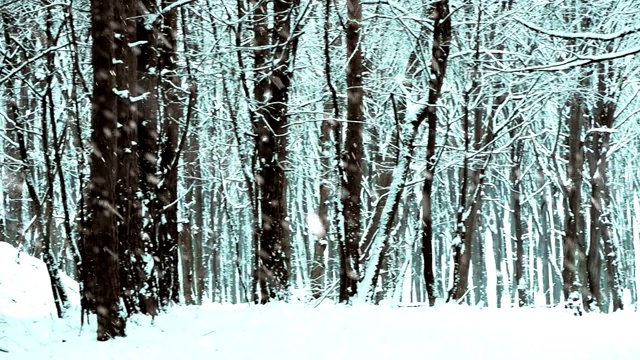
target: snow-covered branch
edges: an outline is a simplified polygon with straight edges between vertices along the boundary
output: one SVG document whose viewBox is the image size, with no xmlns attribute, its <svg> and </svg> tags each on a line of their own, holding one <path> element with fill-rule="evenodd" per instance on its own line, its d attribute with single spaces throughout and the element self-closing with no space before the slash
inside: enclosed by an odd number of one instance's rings
<svg viewBox="0 0 640 360">
<path fill-rule="evenodd" d="M 551 64 L 539 65 L 521 68 L 509 69 L 504 69 L 493 67 L 488 67 L 494 70 L 508 73 L 523 72 L 546 71 L 546 72 L 565 71 L 573 68 L 606 61 L 613 60 L 635 55 L 640 53 L 640 46 L 636 46 L 625 50 L 597 55 L 592 55 L 576 56 L 567 60 Z"/>
<path fill-rule="evenodd" d="M 632 34 L 640 32 L 640 24 L 636 25 L 635 27 L 612 33 L 607 34 L 603 34 L 591 32 L 580 32 L 576 33 L 568 32 L 546 29 L 537 25 L 522 19 L 518 17 L 514 17 L 515 20 L 530 29 L 548 36 L 566 39 L 598 40 L 601 41 L 612 41 L 626 36 Z"/>
</svg>

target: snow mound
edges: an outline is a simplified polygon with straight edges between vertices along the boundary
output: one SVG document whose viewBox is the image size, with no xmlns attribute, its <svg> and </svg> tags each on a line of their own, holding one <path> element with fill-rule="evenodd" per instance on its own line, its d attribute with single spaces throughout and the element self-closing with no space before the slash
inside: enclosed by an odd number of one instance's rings
<svg viewBox="0 0 640 360">
<path fill-rule="evenodd" d="M 18 250 L 8 243 L 0 241 L 0 316 L 7 316 L 15 318 L 37 318 L 45 316 L 56 316 L 56 309 L 47 268 L 43 261 Z M 79 307 L 80 300 L 78 283 L 62 272 L 61 277 L 72 307 Z"/>
<path fill-rule="evenodd" d="M 14 248 L 10 243 L 0 242 L 0 314 L 17 318 L 40 317 L 55 314 L 56 310 L 46 266 L 44 262 Z"/>
</svg>

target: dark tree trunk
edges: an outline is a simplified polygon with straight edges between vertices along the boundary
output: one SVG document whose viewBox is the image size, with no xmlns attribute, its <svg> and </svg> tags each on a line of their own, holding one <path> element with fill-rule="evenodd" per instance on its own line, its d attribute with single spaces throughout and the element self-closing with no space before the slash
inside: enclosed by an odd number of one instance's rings
<svg viewBox="0 0 640 360">
<path fill-rule="evenodd" d="M 601 62 L 598 66 L 598 93 L 599 97 L 594 112 L 594 127 L 603 129 L 602 132 L 594 132 L 592 140 L 592 156 L 590 160 L 592 192 L 592 213 L 591 218 L 592 236 L 602 240 L 604 246 L 605 262 L 607 275 L 606 293 L 611 295 L 611 300 L 613 311 L 623 310 L 621 276 L 618 269 L 618 255 L 617 246 L 613 235 L 611 219 L 611 196 L 608 184 L 607 172 L 609 163 L 608 154 L 610 147 L 610 133 L 615 117 L 616 104 L 606 98 L 610 96 L 607 82 L 612 76 L 611 63 L 607 64 L 609 68 Z M 604 303 L 599 302 L 600 308 L 605 309 Z M 594 239 L 590 243 L 594 247 Z M 600 242 L 598 242 L 598 251 L 600 248 Z"/>
<path fill-rule="evenodd" d="M 178 246 L 179 237 L 177 219 L 177 171 L 179 138 L 178 129 L 178 122 L 183 116 L 178 92 L 181 87 L 181 81 L 176 73 L 177 67 L 177 9 L 175 7 L 163 14 L 163 24 L 159 49 L 161 56 L 160 62 L 162 71 L 161 85 L 164 109 L 163 114 L 163 137 L 160 160 L 161 182 L 158 197 L 158 240 L 161 263 L 161 269 L 159 297 L 164 308 L 171 302 L 175 303 L 179 302 Z M 174 1 L 163 1 L 163 8 L 168 8 Z"/>
<path fill-rule="evenodd" d="M 294 55 L 297 40 L 292 33 L 291 22 L 294 8 L 298 2 L 293 1 L 275 0 L 273 4 L 273 31 L 269 39 L 268 27 L 267 4 L 262 2 L 254 11 L 254 41 L 257 48 L 254 52 L 255 69 L 260 69 L 256 75 L 254 95 L 258 108 L 256 112 L 258 117 L 254 124 L 257 130 L 256 145 L 256 162 L 259 167 L 256 178 L 260 197 L 260 239 L 257 251 L 261 263 L 257 270 L 257 274 L 260 291 L 259 299 L 262 304 L 272 299 L 284 300 L 288 298 L 290 270 L 290 255 L 289 225 L 287 220 L 286 197 L 287 182 L 285 173 L 286 145 L 287 105 L 289 98 L 289 90 L 292 76 L 291 61 Z M 269 57 L 268 43 L 273 46 L 272 58 Z"/>
<path fill-rule="evenodd" d="M 124 336 L 125 321 L 120 315 L 119 303 L 120 299 L 120 286 L 118 270 L 118 257 L 119 251 L 116 219 L 120 216 L 116 211 L 116 178 L 117 160 L 115 154 L 117 149 L 115 135 L 117 120 L 117 101 L 113 90 L 116 85 L 113 62 L 114 55 L 114 32 L 111 25 L 114 21 L 114 11 L 112 3 L 94 0 L 91 4 L 92 40 L 92 63 L 94 71 L 94 85 L 92 99 L 92 133 L 91 137 L 93 148 L 90 158 L 91 162 L 91 180 L 89 186 L 88 204 L 90 219 L 85 246 L 91 272 L 88 287 L 95 302 L 95 308 L 98 319 L 97 339 L 101 342 L 117 336 Z"/>
<path fill-rule="evenodd" d="M 578 303 L 581 299 L 581 280 L 577 258 L 580 245 L 581 230 L 581 197 L 582 169 L 584 158 L 581 138 L 583 117 L 584 117 L 583 100 L 580 94 L 575 94 L 570 101 L 570 112 L 568 122 L 568 136 L 567 140 L 568 150 L 567 179 L 569 184 L 565 189 L 565 222 L 563 240 L 563 248 L 564 256 L 562 273 L 564 297 L 568 307 L 579 307 L 583 304 Z"/>
<path fill-rule="evenodd" d="M 269 72 L 267 68 L 269 59 L 269 51 L 267 47 L 269 43 L 267 8 L 267 3 L 254 0 L 250 3 L 254 9 L 252 23 L 253 21 L 254 44 L 256 48 L 254 52 L 254 67 L 256 71 L 253 92 L 257 117 L 253 126 L 257 132 L 254 164 L 261 164 L 261 159 L 267 157 L 266 151 L 275 146 L 272 134 L 265 123 L 269 117 L 267 106 L 269 86 Z M 255 195 L 257 205 L 255 211 L 259 212 L 255 230 L 258 234 L 258 240 L 255 245 L 255 255 L 257 262 L 254 277 L 258 281 L 254 281 L 254 302 L 268 303 L 269 297 L 267 282 L 268 271 L 267 273 L 266 262 L 270 256 L 263 247 L 265 214 L 258 199 L 261 195 L 265 202 L 266 199 L 263 194 L 266 181 L 275 181 L 276 179 L 265 179 L 261 168 L 256 179 L 257 191 Z M 272 162 L 273 156 L 270 156 L 270 162 Z M 276 215 L 268 213 L 266 215 L 271 216 Z M 262 138 L 266 133 L 267 137 Z"/>
<path fill-rule="evenodd" d="M 600 169 L 602 159 L 600 151 L 601 134 L 595 131 L 588 140 L 590 143 L 591 151 L 586 153 L 588 162 L 591 180 L 591 191 L 590 222 L 589 247 L 587 261 L 588 277 L 588 281 L 592 297 L 592 306 L 604 311 L 604 302 L 601 281 L 602 255 L 601 237 L 602 233 L 601 223 L 603 212 L 603 184 L 601 176 Z M 594 114 L 593 125 L 597 128 L 602 126 L 601 119 L 603 109 L 596 107 Z M 604 104 L 600 100 L 599 104 Z"/>
<path fill-rule="evenodd" d="M 342 180 L 342 196 L 345 240 L 341 246 L 340 289 L 340 302 L 347 302 L 356 294 L 359 277 L 359 247 L 362 230 L 361 207 L 363 141 L 362 136 L 364 118 L 363 109 L 363 95 L 361 37 L 362 6 L 359 0 L 347 0 L 347 23 L 346 27 L 347 65 L 347 120 L 343 159 L 345 176 Z"/>
<path fill-rule="evenodd" d="M 504 240 L 503 242 L 504 224 L 499 215 L 503 209 L 494 201 L 493 207 L 494 209 L 492 214 L 496 220 L 496 232 L 492 236 L 493 247 L 496 276 L 496 290 L 497 308 L 503 308 L 503 297 L 505 290 L 505 275 L 501 266 L 507 261 L 505 257 Z"/>
<path fill-rule="evenodd" d="M 524 240 L 522 216 L 522 206 L 520 198 L 522 186 L 522 179 L 521 166 L 523 146 L 521 141 L 518 137 L 517 130 L 522 120 L 518 116 L 510 132 L 512 144 L 511 153 L 511 170 L 510 177 L 511 187 L 512 219 L 514 234 L 514 238 L 516 245 L 515 278 L 515 284 L 517 291 L 519 308 L 529 304 L 527 290 L 527 283 L 524 276 Z"/>
<path fill-rule="evenodd" d="M 189 53 L 199 51 L 198 41 L 191 40 L 191 35 L 186 11 L 181 7 L 180 12 L 185 57 L 190 84 L 190 95 L 187 114 L 190 118 L 190 130 L 187 135 L 187 142 L 184 160 L 185 164 L 185 186 L 188 190 L 185 210 L 187 214 L 188 224 L 185 224 L 184 230 L 189 232 L 181 235 L 184 252 L 188 258 L 183 261 L 191 263 L 190 274 L 184 272 L 185 285 L 184 283 L 185 302 L 189 303 L 187 296 L 187 286 L 189 286 L 195 297 L 194 304 L 202 305 L 205 274 L 203 262 L 204 205 L 200 150 L 200 141 L 198 129 L 200 129 L 200 117 L 196 110 L 196 105 L 198 97 L 198 83 L 194 76 Z"/>
<path fill-rule="evenodd" d="M 145 273 L 143 289 L 141 293 L 141 309 L 142 313 L 153 315 L 157 314 L 159 305 L 158 292 L 160 266 L 159 247 L 157 235 L 158 219 L 158 203 L 156 190 L 160 180 L 160 174 L 157 166 L 158 154 L 158 98 L 157 93 L 159 86 L 158 68 L 159 64 L 158 49 L 158 21 L 153 22 L 147 29 L 146 18 L 157 11 L 155 1 L 149 0 L 142 0 L 137 2 L 138 18 L 136 30 L 137 40 L 146 42 L 133 49 L 137 53 L 137 85 L 140 96 L 145 96 L 143 100 L 137 102 L 138 157 L 141 197 L 142 239 L 144 248 L 143 263 L 143 268 L 152 268 L 153 272 Z"/>
<path fill-rule="evenodd" d="M 130 101 L 139 95 L 135 83 L 137 67 L 135 54 L 131 52 L 128 44 L 135 41 L 136 27 L 132 19 L 136 15 L 135 1 L 130 0 L 115 3 L 115 22 L 118 26 L 115 30 L 122 35 L 116 38 L 115 58 L 119 60 L 114 66 L 116 73 L 116 87 L 118 91 L 117 106 L 118 129 L 116 133 L 117 137 L 117 154 L 116 209 L 122 217 L 117 220 L 118 227 L 120 275 L 120 285 L 123 290 L 122 296 L 126 310 L 129 315 L 140 312 L 140 292 L 145 275 L 141 266 L 144 249 L 140 235 L 142 226 L 140 200 L 137 195 L 140 180 L 137 155 L 138 125 L 136 119 L 136 105 Z"/>
<path fill-rule="evenodd" d="M 540 196 L 540 204 L 539 209 L 540 223 L 538 247 L 539 256 L 542 262 L 543 293 L 545 294 L 546 305 L 551 307 L 552 303 L 551 299 L 552 291 L 550 284 L 552 280 L 551 263 L 551 245 L 552 241 L 549 226 L 548 216 L 549 218 L 548 204 L 550 197 L 547 191 L 543 190 Z M 538 188 L 541 189 L 545 186 L 544 174 L 541 168 L 538 169 L 537 182 Z"/>
<path fill-rule="evenodd" d="M 183 223 L 179 241 L 181 250 L 183 289 L 185 304 L 190 305 L 197 304 L 201 304 L 202 297 L 199 285 L 202 274 L 200 272 L 202 257 L 202 213 L 204 209 L 202 207 L 202 191 L 200 167 L 198 154 L 199 150 L 199 143 L 197 131 L 191 131 L 187 138 L 187 146 L 184 155 L 185 168 L 184 179 L 184 183 L 187 190 L 184 200 L 184 209 L 186 221 Z M 194 84 L 193 92 L 197 91 Z M 197 125 L 193 128 L 198 129 Z"/>
<path fill-rule="evenodd" d="M 422 254 L 424 262 L 424 275 L 428 299 L 431 306 L 435 304 L 436 299 L 433 254 L 433 220 L 432 199 L 433 185 L 435 173 L 436 137 L 438 117 L 436 104 L 440 96 L 443 83 L 445 78 L 452 34 L 452 27 L 448 0 L 439 0 L 432 5 L 432 15 L 434 22 L 431 69 L 431 75 L 429 83 L 429 104 L 427 110 L 428 130 L 426 156 L 427 161 L 425 181 L 422 191 L 422 217 L 421 221 L 422 227 L 421 237 L 422 241 Z"/>
</svg>

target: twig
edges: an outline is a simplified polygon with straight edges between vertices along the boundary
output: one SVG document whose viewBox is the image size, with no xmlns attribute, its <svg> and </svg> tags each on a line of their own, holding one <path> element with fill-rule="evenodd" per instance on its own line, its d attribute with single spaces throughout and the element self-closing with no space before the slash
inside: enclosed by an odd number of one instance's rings
<svg viewBox="0 0 640 360">
<path fill-rule="evenodd" d="M 339 282 L 339 280 L 336 280 L 325 292 L 317 301 L 313 306 L 313 308 L 317 308 L 328 296 L 331 292 L 332 291 L 335 289 Z"/>
</svg>

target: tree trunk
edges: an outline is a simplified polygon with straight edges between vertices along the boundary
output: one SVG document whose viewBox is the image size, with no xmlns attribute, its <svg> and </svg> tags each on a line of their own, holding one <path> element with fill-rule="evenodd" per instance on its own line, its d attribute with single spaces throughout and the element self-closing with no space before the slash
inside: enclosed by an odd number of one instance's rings
<svg viewBox="0 0 640 360">
<path fill-rule="evenodd" d="M 163 308 L 171 302 L 180 303 L 179 291 L 178 258 L 178 243 L 179 237 L 177 220 L 177 191 L 179 143 L 178 122 L 183 116 L 179 95 L 181 87 L 181 82 L 177 74 L 177 8 L 174 7 L 163 13 L 163 24 L 160 43 L 161 85 L 164 109 L 163 114 L 163 138 L 160 159 L 161 182 L 158 197 L 159 204 L 158 213 L 158 238 L 161 268 L 159 295 Z M 162 8 L 169 8 L 174 1 L 163 1 Z"/>
<path fill-rule="evenodd" d="M 602 259 L 601 252 L 602 248 L 601 243 L 601 223 L 603 199 L 603 185 L 599 162 L 603 160 L 600 151 L 600 135 L 596 130 L 589 139 L 591 143 L 591 151 L 586 153 L 590 172 L 591 182 L 590 230 L 589 243 L 589 248 L 587 260 L 588 276 L 588 280 L 592 296 L 592 306 L 604 312 L 603 293 L 601 287 L 601 275 Z M 594 114 L 594 127 L 601 127 L 599 112 L 605 109 L 596 108 Z"/>
<path fill-rule="evenodd" d="M 137 153 L 138 127 L 136 120 L 135 104 L 130 99 L 139 96 L 135 83 L 137 67 L 135 54 L 130 50 L 128 44 L 135 41 L 136 29 L 135 23 L 131 20 L 136 14 L 134 1 L 126 1 L 113 4 L 115 8 L 114 20 L 118 26 L 114 30 L 122 35 L 116 38 L 115 59 L 119 60 L 114 66 L 116 73 L 116 87 L 118 91 L 117 104 L 117 112 L 118 128 L 116 133 L 117 143 L 117 154 L 116 209 L 122 217 L 117 220 L 118 227 L 120 275 L 120 283 L 125 307 L 129 315 L 140 312 L 140 291 L 144 277 L 144 272 L 141 266 L 144 250 L 140 235 L 142 225 L 141 216 L 140 200 L 137 195 L 140 181 Z"/>
<path fill-rule="evenodd" d="M 117 149 L 115 135 L 117 125 L 117 102 L 113 90 L 116 85 L 113 62 L 114 55 L 114 31 L 111 25 L 114 21 L 114 11 L 112 3 L 93 0 L 91 6 L 92 40 L 92 63 L 94 71 L 94 85 L 92 97 L 93 108 L 92 113 L 92 136 L 93 150 L 90 157 L 91 163 L 91 181 L 89 185 L 88 205 L 90 217 L 90 222 L 85 246 L 89 260 L 92 276 L 90 280 L 94 298 L 98 320 L 97 337 L 100 342 L 118 336 L 124 336 L 125 321 L 120 315 L 120 285 L 118 271 L 118 257 L 119 251 L 116 218 L 121 217 L 116 211 L 115 188 L 117 161 L 115 154 Z"/>
<path fill-rule="evenodd" d="M 483 131 L 483 122 L 485 118 L 484 103 L 481 98 L 480 49 L 480 32 L 482 9 L 478 9 L 476 25 L 475 52 L 471 78 L 471 87 L 464 95 L 463 117 L 464 143 L 465 151 L 462 171 L 460 191 L 460 205 L 457 212 L 456 229 L 456 240 L 453 251 L 454 271 L 453 285 L 449 291 L 448 300 L 461 300 L 467 292 L 469 271 L 471 258 L 471 244 L 477 230 L 477 220 L 481 206 L 484 177 L 484 172 L 490 158 L 490 154 L 481 154 L 488 151 L 485 147 L 493 141 L 493 119 L 489 118 L 486 131 Z M 473 149 L 475 153 L 481 155 L 476 157 L 474 163 L 470 162 L 469 150 L 471 142 L 469 130 L 471 110 L 473 114 L 473 130 L 474 136 Z M 473 103 L 473 110 L 468 106 Z"/>
<path fill-rule="evenodd" d="M 326 102 L 324 112 L 326 117 L 323 121 L 321 127 L 321 140 L 322 152 L 321 169 L 322 177 L 319 192 L 319 209 L 318 213 L 320 222 L 322 229 L 316 233 L 317 239 L 314 246 L 314 250 L 313 263 L 311 273 L 312 296 L 317 299 L 321 296 L 325 286 L 326 275 L 325 254 L 328 242 L 328 235 L 330 226 L 329 221 L 329 214 L 331 187 L 331 160 L 332 144 L 331 135 L 336 124 L 336 120 L 331 118 L 333 112 L 330 103 Z"/>
<path fill-rule="evenodd" d="M 524 262 L 524 240 L 521 203 L 520 197 L 522 186 L 522 179 L 521 166 L 523 146 L 521 141 L 517 136 L 516 132 L 522 120 L 518 117 L 510 132 L 512 144 L 511 155 L 511 171 L 510 175 L 511 189 L 512 217 L 516 247 L 515 284 L 517 290 L 518 306 L 521 307 L 529 305 L 527 290 L 527 283 L 523 274 Z"/>
<path fill-rule="evenodd" d="M 199 276 L 198 269 L 201 263 L 202 239 L 202 228 L 197 226 L 196 219 L 197 213 L 202 213 L 202 203 L 197 203 L 197 193 L 201 188 L 199 171 L 199 159 L 198 154 L 199 148 L 199 144 L 196 131 L 191 131 L 187 139 L 187 147 L 184 154 L 185 170 L 183 177 L 186 190 L 184 197 L 183 217 L 186 219 L 182 224 L 182 230 L 179 235 L 180 251 L 182 263 L 182 285 L 185 303 L 187 305 L 201 304 L 201 297 L 198 287 Z"/>
<path fill-rule="evenodd" d="M 260 302 L 265 303 L 271 299 L 288 300 L 290 271 L 290 255 L 289 224 L 287 219 L 286 198 L 287 181 L 285 172 L 286 148 L 286 140 L 289 92 L 292 75 L 291 62 L 295 54 L 297 39 L 292 33 L 291 22 L 294 9 L 298 3 L 294 1 L 275 0 L 273 6 L 273 32 L 269 41 L 268 26 L 269 20 L 266 3 L 261 3 L 255 8 L 254 15 L 255 68 L 260 69 L 256 75 L 254 95 L 258 108 L 258 118 L 254 124 L 257 130 L 256 145 L 256 162 L 259 166 L 257 180 L 260 199 L 260 243 L 257 252 L 261 262 L 257 274 L 260 286 Z M 273 45 L 272 58 L 269 57 L 269 44 Z M 251 1 L 255 7 L 257 2 Z"/>
<path fill-rule="evenodd" d="M 428 299 L 431 306 L 435 304 L 436 295 L 435 288 L 435 281 L 433 261 L 433 222 L 432 195 L 435 172 L 435 155 L 436 135 L 438 118 L 436 104 L 440 96 L 440 92 L 445 78 L 452 34 L 452 27 L 448 0 L 441 0 L 432 4 L 432 16 L 434 20 L 431 67 L 427 118 L 428 126 L 426 157 L 427 163 L 425 180 L 422 191 L 422 216 L 421 220 L 422 230 L 421 234 L 422 246 L 422 253 L 424 264 L 424 275 Z"/>
<path fill-rule="evenodd" d="M 538 244 L 539 256 L 542 262 L 542 272 L 543 286 L 542 290 L 545 295 L 545 304 L 550 307 L 553 304 L 552 299 L 552 291 L 551 284 L 553 281 L 551 269 L 551 232 L 549 228 L 549 224 L 548 217 L 549 217 L 548 204 L 550 197 L 547 190 L 542 190 L 540 196 L 539 214 L 540 220 L 539 222 L 540 226 L 538 233 Z M 540 190 L 545 186 L 544 172 L 539 167 L 537 177 L 537 185 Z"/>
<path fill-rule="evenodd" d="M 564 255 L 562 275 L 563 281 L 563 290 L 566 306 L 571 308 L 576 307 L 580 314 L 581 289 L 582 285 L 580 281 L 578 260 L 577 256 L 581 233 L 581 197 L 582 169 L 584 157 L 581 139 L 583 115 L 584 117 L 583 100 L 580 94 L 574 94 L 570 103 L 570 113 L 568 121 L 568 154 L 567 175 L 568 185 L 565 190 L 565 223 L 563 239 L 563 249 Z"/>
<path fill-rule="evenodd" d="M 592 151 L 593 157 L 590 161 L 592 192 L 592 208 L 591 227 L 592 237 L 598 238 L 598 251 L 600 247 L 600 238 L 604 244 L 605 263 L 608 277 L 606 291 L 608 295 L 610 291 L 613 311 L 623 310 L 621 276 L 618 269 L 618 255 L 617 246 L 613 235 L 611 219 L 611 196 L 608 184 L 607 170 L 609 165 L 608 158 L 610 147 L 610 133 L 615 117 L 616 104 L 606 98 L 611 96 L 606 80 L 612 78 L 611 69 L 607 69 L 605 63 L 599 63 L 598 68 L 598 93 L 599 97 L 594 112 L 594 127 L 603 131 L 593 133 L 592 144 Z M 602 301 L 602 293 L 598 304 L 602 310 L 606 310 Z M 594 247 L 594 239 L 590 242 Z M 610 68 L 612 63 L 607 64 Z"/>
<path fill-rule="evenodd" d="M 340 302 L 347 302 L 357 293 L 357 283 L 360 277 L 359 264 L 359 249 L 362 227 L 361 208 L 363 142 L 362 135 L 364 118 L 363 107 L 363 68 L 362 64 L 361 39 L 362 6 L 360 0 L 347 0 L 347 17 L 346 32 L 347 60 L 347 112 L 346 117 L 347 121 L 343 158 L 345 176 L 342 180 L 342 196 L 345 238 L 341 248 L 340 291 Z"/>
<path fill-rule="evenodd" d="M 144 20 L 157 11 L 155 1 L 149 0 L 143 0 L 138 2 L 137 40 L 146 42 L 136 47 L 137 59 L 137 78 L 140 95 L 144 97 L 137 107 L 138 154 L 141 197 L 142 237 L 144 249 L 143 262 L 143 268 L 152 270 L 145 273 L 141 304 L 142 313 L 153 315 L 157 314 L 159 305 L 158 292 L 158 279 L 160 268 L 159 259 L 159 250 L 157 234 L 159 204 L 157 199 L 156 188 L 160 181 L 159 170 L 157 166 L 158 156 L 158 111 L 159 107 L 157 93 L 159 86 L 158 71 L 159 61 L 157 53 L 158 37 L 158 21 L 153 22 L 148 29 Z"/>
<path fill-rule="evenodd" d="M 5 195 L 6 207 L 4 220 L 5 224 L 4 232 L 5 240 L 14 246 L 18 248 L 22 234 L 22 214 L 23 202 L 22 197 L 25 174 L 18 162 L 15 163 L 3 164 L 3 182 L 7 189 Z M 17 144 L 18 129 L 16 125 L 18 120 L 19 113 L 18 100 L 16 97 L 14 77 L 9 77 L 5 84 L 7 102 L 6 115 L 6 133 L 9 141 L 4 141 L 4 152 L 7 159 L 19 159 L 19 150 Z M 15 26 L 12 17 L 3 12 L 2 15 L 3 29 L 5 44 L 8 48 L 7 54 L 16 54 L 15 43 L 11 39 L 11 32 Z M 13 59 L 9 58 L 8 61 L 12 67 L 19 63 L 20 59 Z"/>
</svg>

